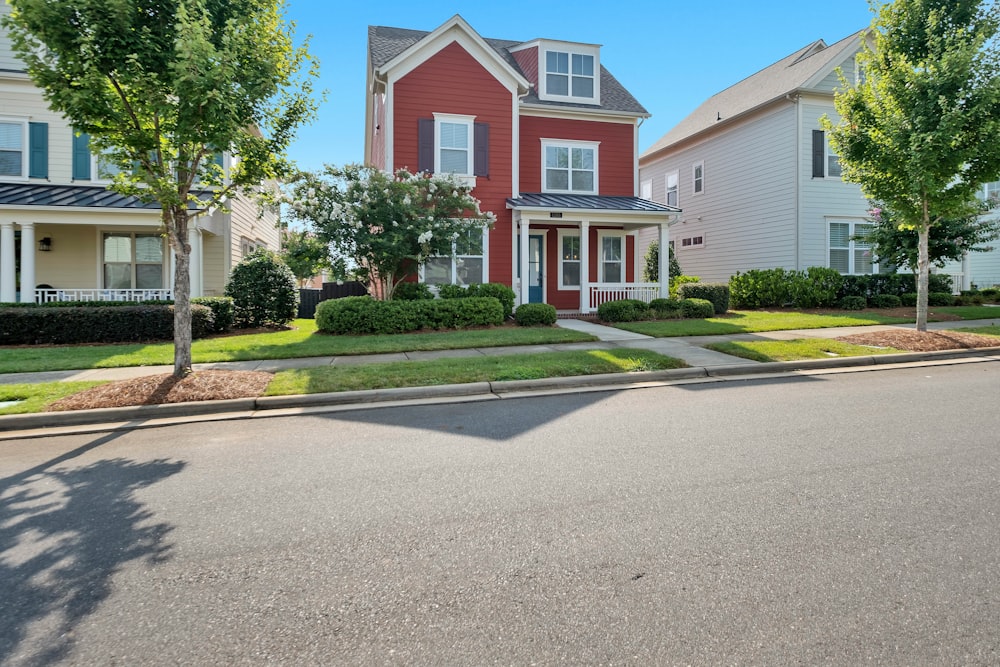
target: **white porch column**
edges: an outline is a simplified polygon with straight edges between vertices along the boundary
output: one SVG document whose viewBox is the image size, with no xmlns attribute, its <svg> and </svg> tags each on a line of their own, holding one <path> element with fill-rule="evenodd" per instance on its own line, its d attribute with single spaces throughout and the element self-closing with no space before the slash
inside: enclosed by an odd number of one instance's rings
<svg viewBox="0 0 1000 667">
<path fill-rule="evenodd" d="M 968 252 L 963 254 L 962 261 L 962 273 L 961 290 L 971 290 L 971 264 Z"/>
<path fill-rule="evenodd" d="M 34 223 L 21 223 L 21 279 L 20 302 L 34 303 L 35 299 L 36 271 L 35 266 L 35 236 Z"/>
<path fill-rule="evenodd" d="M 203 286 L 202 247 L 202 235 L 200 229 L 192 225 L 188 231 L 188 239 L 191 247 L 190 260 L 190 297 L 199 297 L 203 295 Z"/>
<path fill-rule="evenodd" d="M 10 221 L 2 221 L 0 225 L 0 302 L 16 302 L 16 265 L 14 223 Z"/>
<path fill-rule="evenodd" d="M 589 260 L 589 228 L 590 224 L 589 220 L 582 220 L 580 224 L 580 309 L 582 313 L 586 313 L 590 311 Z"/>
<path fill-rule="evenodd" d="M 659 224 L 658 244 L 659 248 L 658 259 L 659 293 L 660 298 L 669 298 L 669 230 L 668 223 L 664 222 Z"/>
<path fill-rule="evenodd" d="M 519 276 L 520 274 L 520 303 L 524 304 L 529 302 L 529 274 L 528 263 L 529 241 L 529 220 L 522 217 L 520 221 L 520 233 L 519 237 L 520 249 Z"/>
</svg>

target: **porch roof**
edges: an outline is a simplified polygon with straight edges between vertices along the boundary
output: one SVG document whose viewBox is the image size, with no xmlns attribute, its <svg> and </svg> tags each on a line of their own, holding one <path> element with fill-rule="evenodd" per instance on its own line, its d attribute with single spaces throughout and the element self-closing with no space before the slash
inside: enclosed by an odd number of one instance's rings
<svg viewBox="0 0 1000 667">
<path fill-rule="evenodd" d="M 57 207 L 102 208 L 160 210 L 160 205 L 154 202 L 143 202 L 138 197 L 121 195 L 102 186 L 87 186 L 23 183 L 0 183 L 0 206 L 34 206 Z M 187 207 L 193 211 L 199 209 L 193 202 Z M 202 193 L 194 193 L 201 196 Z"/>
<path fill-rule="evenodd" d="M 612 196 L 544 193 L 521 193 L 518 198 L 507 198 L 507 208 L 515 210 L 577 210 L 598 211 L 610 213 L 638 213 L 671 214 L 681 213 L 681 209 L 633 196 Z"/>
</svg>

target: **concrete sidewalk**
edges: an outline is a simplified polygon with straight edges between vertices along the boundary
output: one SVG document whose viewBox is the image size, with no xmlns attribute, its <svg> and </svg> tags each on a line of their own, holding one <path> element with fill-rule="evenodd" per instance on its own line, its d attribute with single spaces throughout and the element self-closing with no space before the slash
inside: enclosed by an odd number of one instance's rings
<svg viewBox="0 0 1000 667">
<path fill-rule="evenodd" d="M 736 340 L 791 340 L 799 338 L 832 338 L 856 333 L 904 328 L 913 329 L 914 325 L 883 325 L 782 331 L 690 337 L 656 338 L 582 320 L 558 320 L 558 326 L 594 335 L 598 341 L 547 345 L 495 347 L 350 356 L 334 356 L 194 364 L 194 370 L 231 370 L 276 372 L 289 369 L 454 358 L 466 358 L 541 353 L 558 351 L 623 348 L 644 349 L 680 359 L 692 367 L 710 368 L 740 365 L 754 366 L 759 363 L 704 349 L 705 344 Z M 0 374 L 0 384 L 36 383 L 58 381 L 113 381 L 173 372 L 173 365 Z M 928 330 L 936 330 L 1000 325 L 1000 308 L 996 320 L 976 320 L 928 323 Z"/>
</svg>

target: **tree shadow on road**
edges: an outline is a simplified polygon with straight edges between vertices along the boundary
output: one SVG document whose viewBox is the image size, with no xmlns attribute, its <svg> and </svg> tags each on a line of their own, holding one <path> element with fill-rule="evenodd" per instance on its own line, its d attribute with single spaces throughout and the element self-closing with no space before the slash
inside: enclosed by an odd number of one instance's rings
<svg viewBox="0 0 1000 667">
<path fill-rule="evenodd" d="M 18 474 L 0 480 L 0 598 L 3 610 L 0 614 L 0 659 L 4 665 L 45 665 L 67 658 L 72 650 L 75 630 L 80 621 L 96 610 L 112 591 L 112 578 L 127 562 L 143 559 L 152 564 L 167 560 L 172 545 L 165 540 L 173 527 L 155 518 L 135 497 L 136 492 L 183 470 L 184 462 L 158 460 L 139 462 L 121 458 L 102 460 L 79 467 L 66 462 L 119 436 L 111 433 L 77 449 Z"/>
</svg>

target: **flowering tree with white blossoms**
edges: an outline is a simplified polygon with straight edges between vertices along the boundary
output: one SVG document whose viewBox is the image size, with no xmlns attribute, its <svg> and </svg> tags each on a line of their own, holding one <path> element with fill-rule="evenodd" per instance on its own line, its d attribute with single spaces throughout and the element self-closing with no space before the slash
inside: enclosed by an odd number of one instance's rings
<svg viewBox="0 0 1000 667">
<path fill-rule="evenodd" d="M 351 275 L 368 284 L 373 292 L 382 299 L 390 300 L 398 284 L 413 276 L 429 257 L 453 256 L 455 240 L 471 229 L 481 230 L 492 226 L 496 218 L 492 212 L 481 212 L 479 201 L 471 195 L 471 188 L 450 175 L 439 177 L 400 169 L 393 175 L 368 166 L 349 165 L 342 167 L 327 166 L 323 171 L 301 173 L 294 183 L 287 201 L 293 217 L 311 226 L 317 237 L 328 243 L 331 249 L 330 265 L 335 278 L 344 279 Z"/>
</svg>

